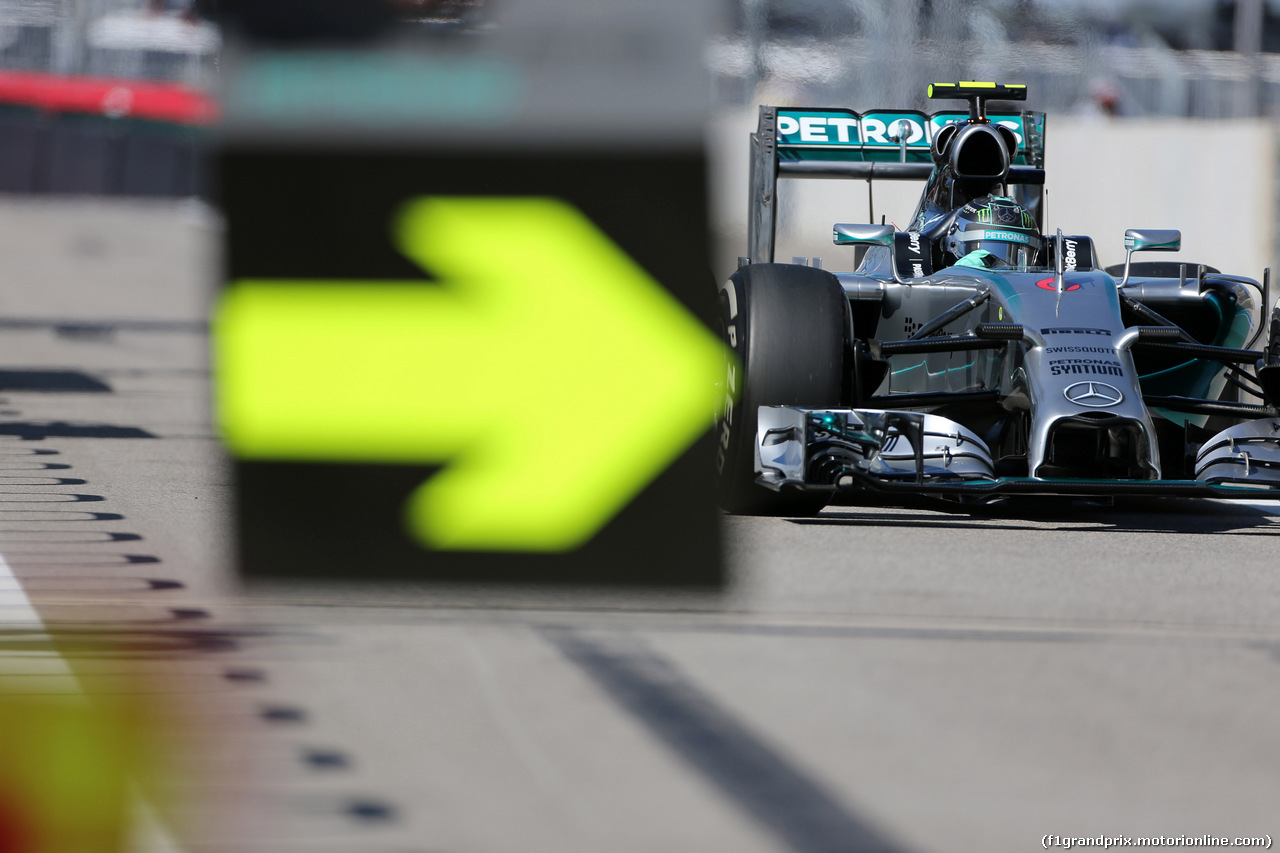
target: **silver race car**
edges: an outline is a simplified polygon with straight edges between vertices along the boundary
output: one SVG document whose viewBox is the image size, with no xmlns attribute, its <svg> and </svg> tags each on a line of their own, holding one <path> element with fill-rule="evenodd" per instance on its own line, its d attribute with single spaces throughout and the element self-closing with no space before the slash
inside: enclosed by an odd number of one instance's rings
<svg viewBox="0 0 1280 853">
<path fill-rule="evenodd" d="M 838 495 L 893 501 L 910 495 L 983 503 L 1013 495 L 1271 497 L 1280 488 L 1280 314 L 1265 315 L 1270 302 L 1268 269 L 1260 282 L 1200 265 L 1132 260 L 1135 253 L 1179 250 L 1181 232 L 1135 228 L 1124 232 L 1125 264 L 1098 269 L 1091 237 L 1045 232 L 1042 201 L 1045 116 L 1038 112 L 987 112 L 987 101 L 1025 101 L 1026 87 L 986 83 L 931 85 L 929 97 L 968 101 L 968 111 L 934 113 L 762 107 L 752 146 L 749 253 L 719 291 L 720 332 L 736 357 L 727 364 L 719 435 L 720 503 L 729 512 L 773 514 L 814 513 Z M 863 247 L 855 272 L 773 262 L 778 179 L 795 177 L 925 181 L 909 230 L 875 224 L 837 223 L 834 244 Z"/>
</svg>

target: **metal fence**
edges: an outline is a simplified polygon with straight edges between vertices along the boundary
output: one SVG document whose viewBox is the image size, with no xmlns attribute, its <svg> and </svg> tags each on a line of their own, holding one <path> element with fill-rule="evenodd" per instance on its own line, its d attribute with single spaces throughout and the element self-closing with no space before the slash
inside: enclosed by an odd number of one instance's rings
<svg viewBox="0 0 1280 853">
<path fill-rule="evenodd" d="M 1124 10 L 1139 8 L 1137 3 L 1110 3 L 1110 12 L 1100 18 L 1097 4 L 1058 4 L 1031 0 L 736 0 L 729 33 L 713 45 L 709 55 L 717 82 L 716 97 L 722 105 L 799 102 L 840 104 L 854 108 L 891 103 L 906 108 L 925 108 L 923 97 L 928 82 L 962 79 L 996 79 L 1029 84 L 1032 108 L 1054 113 L 1099 111 L 1123 115 L 1207 118 L 1280 116 L 1280 54 L 1260 51 L 1262 29 L 1280 34 L 1280 22 L 1264 16 L 1261 4 L 1239 3 L 1237 31 L 1260 36 L 1243 42 L 1244 51 L 1177 48 Z M 1205 28 L 1215 4 L 1169 4 L 1170 18 L 1181 8 L 1185 28 Z"/>
<path fill-rule="evenodd" d="M 1218 118 L 1255 116 L 1280 117 L 1280 54 L 1260 52 L 1263 29 L 1280 31 L 1280 23 L 1260 15 L 1252 30 L 1241 17 L 1238 29 L 1258 35 L 1245 52 L 1175 48 L 1131 20 L 1119 27 L 1121 12 L 1099 18 L 1096 3 L 1057 4 L 1034 0 L 731 0 L 728 33 L 711 46 L 709 57 L 717 82 L 716 97 L 721 104 L 746 105 L 766 94 L 771 103 L 805 100 L 852 106 L 891 103 L 920 108 L 926 83 L 937 80 L 1000 78 L 1029 84 L 1034 108 L 1053 112 L 1103 110 L 1132 115 Z M 171 81 L 207 89 L 214 87 L 221 39 L 218 27 L 191 14 L 193 0 L 0 0 L 0 69 Z M 1184 26 L 1206 27 L 1204 16 L 1186 20 Z M 1263 9 L 1240 0 L 1238 9 Z M 1121 11 L 1138 3 L 1111 4 Z"/>
<path fill-rule="evenodd" d="M 0 69 L 178 82 L 207 89 L 213 84 L 221 38 L 217 27 L 192 15 L 190 3 L 179 0 L 0 0 Z"/>
</svg>

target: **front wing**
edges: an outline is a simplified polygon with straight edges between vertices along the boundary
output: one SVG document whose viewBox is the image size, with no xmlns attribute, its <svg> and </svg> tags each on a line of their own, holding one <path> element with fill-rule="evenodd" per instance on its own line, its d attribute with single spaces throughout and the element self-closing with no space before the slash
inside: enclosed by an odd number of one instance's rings
<svg viewBox="0 0 1280 853">
<path fill-rule="evenodd" d="M 1112 496 L 1191 497 L 1254 500 L 1280 496 L 1280 419 L 1266 418 L 1241 424 L 1223 431 L 1204 444 L 1196 460 L 1195 480 L 1041 478 L 998 476 L 991 454 L 981 437 L 956 422 L 935 415 L 909 411 L 858 409 L 815 409 L 766 405 L 759 409 L 756 453 L 758 483 L 776 491 L 803 491 L 832 494 L 917 495 L 979 503 L 1013 495 L 1096 497 Z"/>
</svg>

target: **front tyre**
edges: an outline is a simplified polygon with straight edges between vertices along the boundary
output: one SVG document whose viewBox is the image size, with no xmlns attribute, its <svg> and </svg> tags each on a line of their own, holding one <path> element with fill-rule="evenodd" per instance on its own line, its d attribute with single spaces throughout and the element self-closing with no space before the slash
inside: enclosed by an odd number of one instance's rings
<svg viewBox="0 0 1280 853">
<path fill-rule="evenodd" d="M 840 407 L 843 403 L 847 300 L 835 276 L 821 269 L 788 264 L 757 264 L 739 268 L 721 287 L 719 295 L 720 329 L 723 340 L 737 358 L 726 366 L 724 409 L 718 435 L 719 500 L 722 507 L 732 513 L 766 515 L 807 515 L 817 513 L 826 504 L 826 496 L 800 493 L 777 493 L 756 483 L 755 452 L 758 407 L 765 405 L 795 405 L 810 408 Z"/>
</svg>

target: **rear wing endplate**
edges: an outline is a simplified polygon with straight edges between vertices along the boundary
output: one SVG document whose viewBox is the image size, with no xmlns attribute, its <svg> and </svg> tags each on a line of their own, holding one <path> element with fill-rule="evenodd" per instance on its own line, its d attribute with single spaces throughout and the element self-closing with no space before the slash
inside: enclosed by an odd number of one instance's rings
<svg viewBox="0 0 1280 853">
<path fill-rule="evenodd" d="M 800 178 L 928 181 L 934 169 L 930 147 L 934 133 L 949 124 L 969 120 L 969 112 L 952 110 L 930 114 L 904 110 L 878 110 L 859 114 L 842 108 L 794 108 L 760 106 L 757 130 L 751 135 L 750 190 L 748 221 L 748 248 L 751 262 L 773 262 L 776 233 L 777 182 L 780 177 Z M 987 119 L 1010 128 L 1019 138 L 1019 146 L 1007 179 L 1009 184 L 1044 184 L 1044 112 L 989 112 Z"/>
</svg>

